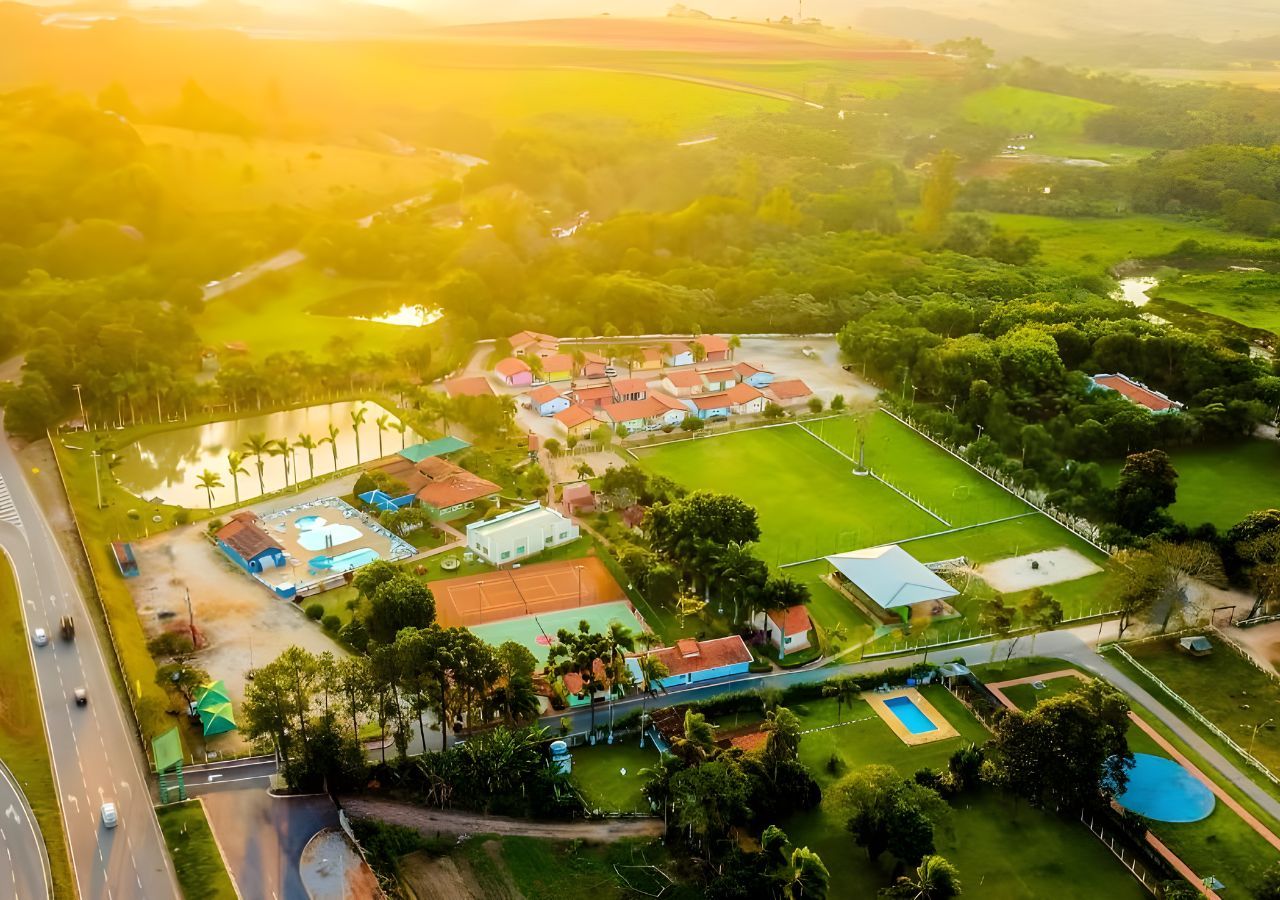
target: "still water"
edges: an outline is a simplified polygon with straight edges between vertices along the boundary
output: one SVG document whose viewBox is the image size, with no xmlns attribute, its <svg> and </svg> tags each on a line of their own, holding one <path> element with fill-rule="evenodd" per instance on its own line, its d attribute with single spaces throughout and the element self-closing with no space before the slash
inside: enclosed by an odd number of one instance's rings
<svg viewBox="0 0 1280 900">
<path fill-rule="evenodd" d="M 256 460 L 243 449 L 247 436 L 259 432 L 269 440 L 289 441 L 289 484 L 294 482 L 295 474 L 306 480 L 311 474 L 307 451 L 294 446 L 302 434 L 308 434 L 317 442 L 327 436 L 330 423 L 339 430 L 336 442 L 338 469 L 356 465 L 356 439 L 350 413 L 357 408 L 367 409 L 366 420 L 359 430 L 360 461 L 368 462 L 379 456 L 379 430 L 374 420 L 388 412 L 376 403 L 353 401 L 315 406 L 172 430 L 148 436 L 118 451 L 123 460 L 113 472 L 124 488 L 140 497 L 188 507 L 205 508 L 208 503 L 206 492 L 196 481 L 206 468 L 220 476 L 224 486 L 213 490 L 215 507 L 236 502 L 227 454 L 235 449 L 247 454 L 241 464 L 247 473 L 238 475 L 240 502 L 246 502 L 261 495 Z M 286 487 L 284 457 L 263 455 L 263 481 L 268 494 Z M 316 477 L 334 472 L 334 448 L 327 442 L 312 452 Z M 383 454 L 401 450 L 402 435 L 388 427 L 381 435 Z M 407 429 L 402 441 L 406 446 L 422 440 L 412 429 Z"/>
</svg>

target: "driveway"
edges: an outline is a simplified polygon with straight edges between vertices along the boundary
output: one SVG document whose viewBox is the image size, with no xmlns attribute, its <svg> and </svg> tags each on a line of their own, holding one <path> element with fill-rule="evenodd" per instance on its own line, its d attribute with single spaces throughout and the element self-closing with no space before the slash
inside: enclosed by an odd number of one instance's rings
<svg viewBox="0 0 1280 900">
<path fill-rule="evenodd" d="M 338 812 L 328 796 L 278 797 L 268 794 L 259 784 L 238 790 L 220 790 L 201 794 L 207 817 L 226 859 L 228 868 L 243 900 L 310 900 L 300 874 L 300 860 L 307 844 L 321 829 L 338 827 Z"/>
</svg>

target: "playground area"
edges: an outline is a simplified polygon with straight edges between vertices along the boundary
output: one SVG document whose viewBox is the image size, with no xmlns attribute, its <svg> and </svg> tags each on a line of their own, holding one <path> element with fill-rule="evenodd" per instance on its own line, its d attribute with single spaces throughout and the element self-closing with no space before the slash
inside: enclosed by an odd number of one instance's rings
<svg viewBox="0 0 1280 900">
<path fill-rule="evenodd" d="M 457 578 L 432 581 L 427 584 L 436 599 L 438 621 L 445 627 L 465 626 L 480 634 L 475 627 L 533 615 L 569 610 L 585 614 L 590 607 L 624 601 L 627 596 L 600 559 L 592 556 L 578 559 L 540 563 Z"/>
<path fill-rule="evenodd" d="M 647 625 L 628 600 L 612 602 L 517 617 L 482 625 L 469 626 L 470 630 L 483 641 L 495 647 L 509 640 L 518 643 L 530 650 L 541 665 L 545 665 L 549 649 L 555 641 L 556 633 L 562 629 L 573 631 L 577 629 L 581 621 L 587 621 L 593 633 L 607 632 L 612 624 L 618 623 L 629 629 L 633 636 L 648 630 Z"/>
</svg>

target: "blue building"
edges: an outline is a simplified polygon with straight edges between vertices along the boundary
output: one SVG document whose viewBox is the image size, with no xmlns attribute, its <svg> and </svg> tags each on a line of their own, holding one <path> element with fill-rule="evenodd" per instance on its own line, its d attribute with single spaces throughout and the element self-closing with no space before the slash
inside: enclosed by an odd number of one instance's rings
<svg viewBox="0 0 1280 900">
<path fill-rule="evenodd" d="M 231 521 L 216 533 L 217 545 L 232 561 L 251 574 L 260 575 L 267 569 L 284 566 L 286 562 L 286 552 L 268 533 L 262 526 L 256 514 L 246 511 L 234 515 Z"/>
<path fill-rule="evenodd" d="M 531 407 L 538 415 L 546 417 L 552 416 L 569 408 L 571 401 L 561 391 L 550 385 L 545 385 L 535 389 L 529 393 Z"/>
<path fill-rule="evenodd" d="M 666 667 L 668 675 L 662 678 L 657 686 L 668 689 L 746 673 L 752 660 L 752 654 L 740 636 L 734 635 L 728 637 L 705 641 L 699 641 L 689 638 L 678 640 L 673 647 L 657 648 L 626 658 L 627 665 L 638 684 L 643 682 L 638 660 L 642 656 L 656 656 Z"/>
<path fill-rule="evenodd" d="M 774 373 L 770 372 L 750 363 L 740 362 L 734 366 L 734 371 L 742 381 L 758 389 L 762 389 L 772 384 L 774 380 Z"/>
<path fill-rule="evenodd" d="M 732 408 L 732 403 L 725 392 L 696 395 L 683 399 L 684 404 L 695 417 L 702 419 L 709 419 L 729 416 Z"/>
</svg>

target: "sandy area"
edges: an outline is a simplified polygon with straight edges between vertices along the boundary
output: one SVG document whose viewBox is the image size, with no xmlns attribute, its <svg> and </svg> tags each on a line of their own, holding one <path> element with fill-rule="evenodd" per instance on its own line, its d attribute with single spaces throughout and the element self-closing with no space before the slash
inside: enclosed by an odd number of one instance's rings
<svg viewBox="0 0 1280 900">
<path fill-rule="evenodd" d="M 267 663 L 293 644 L 315 653 L 328 650 L 340 656 L 345 653 L 294 605 L 276 598 L 263 586 L 234 565 L 205 537 L 202 525 L 183 526 L 133 544 L 141 573 L 128 583 L 142 622 L 149 635 L 186 624 L 186 593 L 189 589 L 196 625 L 207 643 L 195 659 L 213 678 L 223 679 L 235 705 L 243 701 L 247 670 Z M 172 618 L 161 619 L 160 612 L 173 612 Z"/>
<path fill-rule="evenodd" d="M 554 485 L 575 482 L 581 480 L 576 468 L 584 462 L 590 466 L 597 477 L 603 475 L 608 468 L 623 468 L 627 462 L 614 451 L 603 451 L 563 456 L 551 457 L 552 479 Z"/>
<path fill-rule="evenodd" d="M 1232 627 L 1224 629 L 1226 635 L 1248 653 L 1251 658 L 1260 666 L 1273 673 L 1280 675 L 1280 620 L 1247 628 Z M 1248 613 L 1246 608 L 1239 615 Z"/>
<path fill-rule="evenodd" d="M 1100 567 L 1072 548 L 1062 547 L 1056 549 L 1001 559 L 975 567 L 978 574 L 994 589 L 1001 592 L 1014 592 L 1078 579 L 1103 571 Z M 1038 564 L 1037 568 L 1032 567 L 1032 562 Z"/>
<path fill-rule="evenodd" d="M 381 896 L 376 877 L 343 832 L 326 828 L 314 836 L 304 849 L 299 863 L 301 879 L 311 900 L 346 900 L 350 898 L 373 898 Z"/>
</svg>

